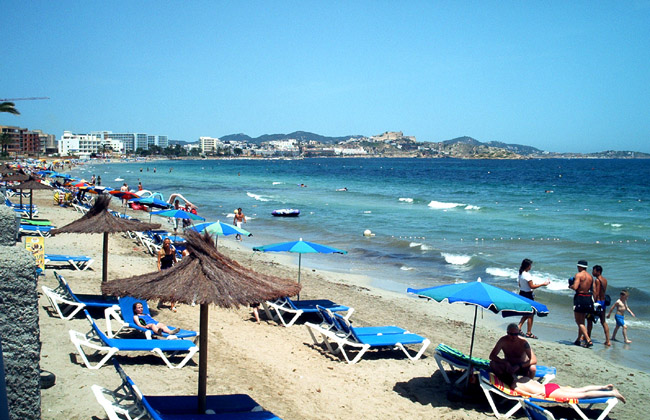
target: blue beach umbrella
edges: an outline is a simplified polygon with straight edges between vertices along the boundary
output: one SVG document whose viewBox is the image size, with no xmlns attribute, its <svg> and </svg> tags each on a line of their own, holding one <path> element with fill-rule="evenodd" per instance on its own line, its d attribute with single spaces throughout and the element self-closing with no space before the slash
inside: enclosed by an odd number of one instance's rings
<svg viewBox="0 0 650 420">
<path fill-rule="evenodd" d="M 299 254 L 299 260 L 298 283 L 300 283 L 301 257 L 303 253 L 319 253 L 328 254 L 332 253 L 347 254 L 347 251 L 341 250 L 321 244 L 305 241 L 301 240 L 281 243 L 271 244 L 253 248 L 253 251 L 268 252 L 290 252 Z"/>
<path fill-rule="evenodd" d="M 148 206 L 148 207 L 153 208 L 168 209 L 170 205 L 166 202 L 162 200 L 153 197 L 153 196 L 142 198 L 134 198 L 129 201 L 132 202 Z M 150 214 L 150 222 L 151 220 L 151 212 Z"/>
<path fill-rule="evenodd" d="M 475 282 L 444 285 L 421 289 L 408 288 L 406 292 L 425 298 L 441 302 L 445 300 L 449 303 L 462 303 L 475 306 L 475 310 L 470 349 L 470 372 L 468 379 L 471 375 L 471 364 L 478 307 L 489 310 L 495 314 L 500 312 L 503 317 L 536 314 L 540 316 L 546 316 L 549 312 L 548 308 L 544 305 L 509 291 L 482 282 L 480 278 Z"/>
<path fill-rule="evenodd" d="M 212 235 L 215 235 L 215 246 L 217 246 L 219 236 L 227 236 L 231 235 L 236 234 L 252 237 L 252 233 L 233 225 L 218 221 L 216 222 L 208 222 L 195 225 L 187 229 L 198 231 L 198 233 L 207 232 Z"/>
<path fill-rule="evenodd" d="M 168 210 L 163 210 L 151 213 L 151 214 L 155 214 L 160 216 L 179 219 L 198 220 L 206 220 L 202 217 L 192 213 L 177 209 L 170 209 Z M 176 230 L 176 227 L 173 229 Z"/>
</svg>

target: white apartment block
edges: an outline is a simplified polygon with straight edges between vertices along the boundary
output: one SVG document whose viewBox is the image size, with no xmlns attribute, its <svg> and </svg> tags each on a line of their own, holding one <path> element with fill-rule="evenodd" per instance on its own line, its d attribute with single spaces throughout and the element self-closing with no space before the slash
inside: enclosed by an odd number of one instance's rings
<svg viewBox="0 0 650 420">
<path fill-rule="evenodd" d="M 277 140 L 269 141 L 269 145 L 277 150 L 282 151 L 294 152 L 298 151 L 297 143 L 297 139 L 286 139 L 282 140 Z"/>
<path fill-rule="evenodd" d="M 115 152 L 124 152 L 124 145 L 122 141 L 115 139 L 107 138 L 103 139 L 102 136 L 97 133 L 87 134 L 75 134 L 69 131 L 64 131 L 63 135 L 58 143 L 58 153 L 62 156 L 73 154 L 81 154 L 88 155 L 93 153 L 98 154 L 103 153 L 104 150 L 103 145 L 109 147 Z"/>
<path fill-rule="evenodd" d="M 202 153 L 212 152 L 216 152 L 218 148 L 222 148 L 224 144 L 221 140 L 217 138 L 207 137 L 199 137 L 199 146 Z"/>
</svg>

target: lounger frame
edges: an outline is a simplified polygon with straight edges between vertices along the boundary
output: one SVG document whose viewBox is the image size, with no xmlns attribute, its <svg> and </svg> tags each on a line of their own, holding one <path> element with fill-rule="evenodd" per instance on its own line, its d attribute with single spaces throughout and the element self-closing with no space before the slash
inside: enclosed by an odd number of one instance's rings
<svg viewBox="0 0 650 420">
<path fill-rule="evenodd" d="M 118 347 L 110 346 L 106 341 L 107 337 L 101 332 L 90 315 L 85 311 L 86 316 L 91 324 L 91 330 L 85 334 L 72 330 L 69 331 L 70 338 L 77 350 L 85 365 L 90 369 L 98 369 L 102 366 L 116 353 L 122 350 Z M 178 363 L 174 365 L 165 354 L 164 351 L 169 352 L 173 355 L 181 351 L 169 349 L 165 349 L 169 343 L 176 342 L 182 340 L 151 340 L 141 339 L 143 345 L 141 349 L 125 350 L 123 351 L 149 351 L 159 356 L 169 368 L 174 369 L 182 368 L 193 356 L 198 350 L 198 346 L 190 341 L 182 339 L 193 345 L 187 349 L 187 355 Z M 106 353 L 103 358 L 93 366 L 90 362 L 83 348 L 88 348 L 94 350 L 93 356 L 105 351 Z M 113 338 L 113 342 L 118 342 L 122 339 Z M 152 347 L 152 343 L 156 343 L 157 347 Z"/>
<path fill-rule="evenodd" d="M 321 306 L 328 306 L 330 310 L 337 312 L 345 312 L 345 318 L 349 320 L 355 309 L 342 305 L 338 305 L 333 302 L 326 300 L 313 300 L 292 302 L 290 298 L 286 297 L 271 301 L 262 302 L 263 308 L 268 318 L 280 323 L 286 327 L 292 326 L 300 317 L 304 313 L 315 313 L 319 312 L 316 308 L 307 310 L 308 309 L 299 308 L 300 302 L 312 304 L 321 304 Z M 285 321 L 285 316 L 291 316 L 291 319 Z"/>
</svg>

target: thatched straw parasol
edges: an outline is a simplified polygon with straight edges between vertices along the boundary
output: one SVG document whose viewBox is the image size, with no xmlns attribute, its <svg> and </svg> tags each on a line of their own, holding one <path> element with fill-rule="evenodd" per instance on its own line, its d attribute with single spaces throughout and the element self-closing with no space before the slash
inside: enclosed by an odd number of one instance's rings
<svg viewBox="0 0 650 420">
<path fill-rule="evenodd" d="M 111 198 L 111 195 L 100 195 L 94 205 L 85 215 L 69 224 L 57 229 L 53 229 L 50 233 L 54 235 L 62 233 L 103 233 L 103 274 L 102 281 L 107 282 L 108 256 L 108 234 L 130 231 L 143 231 L 161 228 L 159 224 L 145 223 L 116 217 L 109 213 L 108 209 Z"/>
<path fill-rule="evenodd" d="M 214 245 L 214 240 L 207 232 L 204 236 L 189 230 L 186 234 L 188 255 L 170 269 L 124 279 L 114 280 L 102 285 L 103 293 L 116 296 L 131 296 L 142 299 L 172 301 L 190 304 L 200 303 L 200 341 L 198 394 L 199 398 L 198 413 L 205 413 L 206 403 L 207 356 L 208 350 L 208 305 L 213 304 L 226 308 L 237 307 L 297 294 L 300 290 L 300 285 L 292 281 L 265 274 L 261 274 L 246 268 L 218 252 Z"/>
<path fill-rule="evenodd" d="M 30 219 L 32 219 L 33 214 L 33 209 L 32 205 L 33 199 L 33 190 L 52 190 L 54 187 L 42 183 L 36 180 L 34 177 L 28 176 L 26 181 L 22 183 L 14 188 L 21 190 L 21 206 L 22 204 L 22 190 L 29 189 L 30 191 L 30 201 L 29 214 Z"/>
</svg>

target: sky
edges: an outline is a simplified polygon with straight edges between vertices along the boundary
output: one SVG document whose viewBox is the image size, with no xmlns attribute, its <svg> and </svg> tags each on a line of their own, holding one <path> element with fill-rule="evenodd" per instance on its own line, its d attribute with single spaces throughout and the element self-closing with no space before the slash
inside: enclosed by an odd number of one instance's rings
<svg viewBox="0 0 650 420">
<path fill-rule="evenodd" d="M 40 129 L 60 137 L 65 129 L 77 133 L 103 130 L 167 135 L 171 139 L 195 141 L 201 136 L 219 137 L 237 132 L 254 136 L 304 130 L 328 136 L 371 135 L 398 130 L 421 141 L 441 141 L 468 135 L 482 142 L 493 141 L 522 144 L 557 152 L 594 152 L 606 150 L 650 151 L 650 0 L 640 1 L 369 1 L 125 1 L 96 2 L 64 1 L 4 1 L 2 7 L 3 41 L 0 45 L 0 98 L 46 97 L 50 100 L 15 101 L 21 115 L 0 114 L 0 124 Z"/>
</svg>

